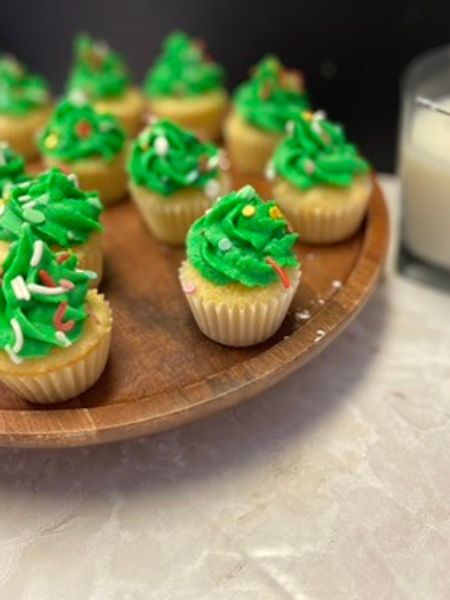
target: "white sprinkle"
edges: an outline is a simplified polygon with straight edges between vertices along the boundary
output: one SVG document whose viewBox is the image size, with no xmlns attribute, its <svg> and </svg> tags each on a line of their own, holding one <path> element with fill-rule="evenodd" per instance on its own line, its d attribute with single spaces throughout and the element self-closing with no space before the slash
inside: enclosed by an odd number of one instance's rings
<svg viewBox="0 0 450 600">
<path fill-rule="evenodd" d="M 311 318 L 311 314 L 309 310 L 308 309 L 304 309 L 301 311 L 299 311 L 295 313 L 295 318 L 297 321 L 302 320 L 309 320 L 307 319 Z"/>
<path fill-rule="evenodd" d="M 218 246 L 219 250 L 226 252 L 232 248 L 232 242 L 227 238 L 223 238 L 219 241 Z"/>
<path fill-rule="evenodd" d="M 34 244 L 33 253 L 30 263 L 31 267 L 36 267 L 40 262 L 42 257 L 44 246 L 43 241 L 41 240 L 36 240 Z"/>
<path fill-rule="evenodd" d="M 23 361 L 24 360 L 15 353 L 13 351 L 9 345 L 7 345 L 6 347 L 5 345 L 5 350 L 9 356 L 13 363 L 14 362 L 16 364 L 21 364 Z"/>
<path fill-rule="evenodd" d="M 69 99 L 71 103 L 78 107 L 82 106 L 87 103 L 88 99 L 86 94 L 81 90 L 72 90 L 69 95 Z"/>
<path fill-rule="evenodd" d="M 25 204 L 23 206 L 24 209 L 34 208 L 35 204 L 36 206 L 36 202 L 37 201 L 33 200 L 29 202 L 28 202 Z"/>
<path fill-rule="evenodd" d="M 24 300 L 29 301 L 31 296 L 28 289 L 22 276 L 18 274 L 11 282 L 11 286 L 15 295 L 18 300 Z"/>
<path fill-rule="evenodd" d="M 323 298 L 318 298 L 317 302 L 319 303 L 317 304 L 324 305 L 325 301 Z"/>
<path fill-rule="evenodd" d="M 67 289 L 61 286 L 49 287 L 33 283 L 28 283 L 28 289 L 32 294 L 45 295 L 51 296 L 52 295 L 57 295 L 61 294 L 66 293 Z"/>
<path fill-rule="evenodd" d="M 74 289 L 75 285 L 69 280 L 65 279 L 60 279 L 59 284 L 60 282 L 60 285 L 68 290 L 70 290 Z"/>
<path fill-rule="evenodd" d="M 169 150 L 169 144 L 167 139 L 163 136 L 159 136 L 155 139 L 154 144 L 154 149 L 157 155 L 162 157 L 166 155 L 168 155 L 167 154 Z"/>
<path fill-rule="evenodd" d="M 78 178 L 75 173 L 72 173 L 67 176 L 67 177 L 69 180 L 77 186 L 79 185 Z"/>
<path fill-rule="evenodd" d="M 249 200 L 254 198 L 256 194 L 255 189 L 250 185 L 244 185 L 237 193 L 237 195 L 242 198 Z"/>
<path fill-rule="evenodd" d="M 315 120 L 313 120 L 311 127 L 314 132 L 318 135 L 322 135 L 323 131 L 323 130 L 319 122 Z"/>
<path fill-rule="evenodd" d="M 33 200 L 31 196 L 26 194 L 24 195 L 23 195 L 18 198 L 20 202 L 28 202 Z"/>
<path fill-rule="evenodd" d="M 194 170 L 193 169 L 186 177 L 187 184 L 188 183 L 194 183 L 198 177 L 199 175 L 198 171 Z"/>
<path fill-rule="evenodd" d="M 332 285 L 332 287 L 336 289 L 340 289 L 342 286 L 342 282 L 339 280 L 333 280 Z"/>
<path fill-rule="evenodd" d="M 6 205 L 4 203 L 0 203 L 0 216 L 3 215 L 4 212 L 6 208 Z"/>
<path fill-rule="evenodd" d="M 30 186 L 32 182 L 30 181 L 25 181 L 15 185 L 18 187 L 22 189 L 26 189 Z"/>
<path fill-rule="evenodd" d="M 12 318 L 10 321 L 10 324 L 13 330 L 15 337 L 15 342 L 11 349 L 14 354 L 19 353 L 23 347 L 24 339 L 22 330 L 16 318 Z"/>
<path fill-rule="evenodd" d="M 97 273 L 91 270 L 88 270 L 76 269 L 76 272 L 85 274 L 89 279 L 96 279 L 98 275 L 97 274 Z"/>
<path fill-rule="evenodd" d="M 219 166 L 221 170 L 225 171 L 229 169 L 231 165 L 230 161 L 226 155 L 226 154 L 222 152 L 220 155 L 219 160 Z"/>
<path fill-rule="evenodd" d="M 212 200 L 215 200 L 219 194 L 221 190 L 221 187 L 219 181 L 215 179 L 210 179 L 212 180 L 207 181 L 204 187 L 204 191 L 207 197 Z"/>
<path fill-rule="evenodd" d="M 276 175 L 276 171 L 274 166 L 272 162 L 269 162 L 266 168 L 265 172 L 265 176 L 268 181 L 272 181 L 275 179 Z"/>
<path fill-rule="evenodd" d="M 313 119 L 318 120 L 322 120 L 326 119 L 327 115 L 326 111 L 321 110 L 317 110 L 313 115 Z"/>
<path fill-rule="evenodd" d="M 288 135 L 292 135 L 294 131 L 295 127 L 294 121 L 291 120 L 287 122 L 285 128 L 286 132 Z"/>
<path fill-rule="evenodd" d="M 326 333 L 325 330 L 321 329 L 318 329 L 316 332 L 316 336 L 314 340 L 315 343 L 319 341 L 324 337 Z"/>
<path fill-rule="evenodd" d="M 210 170 L 212 170 L 218 167 L 219 163 L 219 153 L 208 158 L 207 164 L 207 168 Z"/>
<path fill-rule="evenodd" d="M 68 347 L 72 345 L 72 343 L 65 334 L 65 333 L 61 331 L 57 331 L 55 335 L 56 339 L 63 344 L 64 347 Z"/>
</svg>

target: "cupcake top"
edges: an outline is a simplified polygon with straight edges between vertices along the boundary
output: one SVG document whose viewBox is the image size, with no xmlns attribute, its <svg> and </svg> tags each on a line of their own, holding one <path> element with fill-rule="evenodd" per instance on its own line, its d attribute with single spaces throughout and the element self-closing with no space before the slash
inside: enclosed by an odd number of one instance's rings
<svg viewBox="0 0 450 600">
<path fill-rule="evenodd" d="M 48 85 L 46 81 L 43 77 L 29 73 L 24 66 L 12 57 L 4 56 L 0 58 L 0 113 L 16 117 L 24 116 L 36 109 L 38 109 L 48 104 L 50 99 Z"/>
<path fill-rule="evenodd" d="M 206 279 L 217 285 L 224 285 L 238 283 L 248 287 L 267 286 L 279 280 L 287 287 L 291 286 L 288 275 L 284 270 L 285 267 L 300 267 L 293 248 L 298 236 L 290 231 L 283 215 L 274 202 L 263 202 L 254 189 L 248 185 L 237 192 L 233 192 L 219 199 L 209 211 L 192 225 L 187 237 L 187 256 L 190 263 Z"/>
<path fill-rule="evenodd" d="M 163 51 L 150 70 L 144 84 L 145 91 L 149 97 L 187 97 L 200 95 L 223 87 L 224 77 L 224 72 L 221 66 L 213 62 L 206 56 L 202 42 L 191 38 L 184 33 L 176 32 L 167 37 L 163 45 Z"/>
<path fill-rule="evenodd" d="M 303 84 L 301 74 L 296 71 L 285 69 L 275 56 L 267 56 L 253 69 L 251 78 L 238 87 L 234 96 L 235 107 L 239 114 L 249 123 L 265 131 L 272 133 L 284 133 L 287 122 L 295 118 L 298 114 L 309 106 L 308 96 L 303 92 Z"/>
<path fill-rule="evenodd" d="M 26 223 L 34 234 L 50 245 L 57 245 L 65 249 L 86 242 L 91 233 L 102 230 L 100 215 L 103 208 L 98 196 L 97 192 L 83 192 L 77 187 L 75 175 L 67 175 L 58 169 L 51 169 L 35 179 L 14 185 L 6 191 L 1 205 L 0 228 L 0 240 L 11 242 L 19 238 Z"/>
<path fill-rule="evenodd" d="M 214 144 L 201 142 L 195 135 L 181 128 L 168 120 L 158 120 L 140 134 L 133 146 L 128 168 L 133 183 L 146 188 L 168 198 L 174 193 L 185 188 L 203 188 L 207 196 L 216 198 L 220 188 L 218 180 L 219 172 L 219 150 Z"/>
<path fill-rule="evenodd" d="M 327 185 L 344 187 L 350 186 L 357 175 L 368 173 L 369 165 L 358 153 L 357 149 L 354 145 L 347 142 L 342 126 L 333 123 L 327 120 L 323 112 L 310 113 L 306 112 L 299 116 L 289 127 L 290 132 L 277 148 L 273 157 L 273 176 L 278 175 L 286 179 L 301 190 L 306 190 L 319 185 Z"/>
<path fill-rule="evenodd" d="M 33 234 L 31 227 L 27 225 L 21 231 L 20 238 L 12 244 L 3 266 L 3 275 L 0 291 L 0 348 L 6 352 L 14 363 L 19 364 L 25 359 L 36 359 L 46 357 L 53 348 L 62 348 L 69 347 L 79 339 L 82 334 L 84 324 L 88 316 L 86 308 L 86 297 L 90 280 L 95 274 L 77 269 L 77 259 L 75 255 L 70 256 L 54 254 L 45 243 Z"/>
<path fill-rule="evenodd" d="M 121 56 L 113 50 L 103 41 L 96 41 L 86 35 L 80 35 L 75 38 L 74 49 L 74 63 L 67 86 L 68 91 L 81 91 L 93 100 L 121 97 L 130 85 L 130 80 L 127 68 Z"/>
<path fill-rule="evenodd" d="M 38 142 L 40 150 L 43 154 L 69 163 L 74 161 L 99 157 L 107 161 L 112 161 L 124 147 L 125 141 L 125 133 L 118 119 L 112 115 L 98 112 L 81 98 L 64 100 L 56 107 L 52 116 L 40 136 Z"/>
<path fill-rule="evenodd" d="M 2 194 L 5 188 L 12 184 L 22 182 L 30 178 L 25 173 L 25 162 L 23 158 L 13 150 L 5 143 L 0 143 L 0 194 Z"/>
</svg>

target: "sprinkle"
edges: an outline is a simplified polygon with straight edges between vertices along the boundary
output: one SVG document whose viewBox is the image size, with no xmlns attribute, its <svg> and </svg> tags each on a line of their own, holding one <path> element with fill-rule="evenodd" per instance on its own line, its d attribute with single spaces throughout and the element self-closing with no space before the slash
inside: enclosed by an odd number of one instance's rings
<svg viewBox="0 0 450 600">
<path fill-rule="evenodd" d="M 71 290 L 75 288 L 75 287 L 74 283 L 69 280 L 65 279 L 60 279 L 60 281 L 59 282 L 61 286 L 69 290 Z"/>
<path fill-rule="evenodd" d="M 53 320 L 54 325 L 57 330 L 64 332 L 68 332 L 72 330 L 75 326 L 75 320 L 70 320 L 66 322 L 62 322 L 68 308 L 68 302 L 61 302 L 56 311 Z"/>
<path fill-rule="evenodd" d="M 23 211 L 23 217 L 29 222 L 33 224 L 39 224 L 44 222 L 45 220 L 45 215 L 40 211 L 33 209 L 34 208 L 25 207 Z"/>
<path fill-rule="evenodd" d="M 267 180 L 271 181 L 275 179 L 276 175 L 276 171 L 272 162 L 269 162 L 265 170 L 265 176 Z"/>
<path fill-rule="evenodd" d="M 316 332 L 316 336 L 314 340 L 314 344 L 315 343 L 319 341 L 324 337 L 326 333 L 325 330 L 321 329 L 318 329 Z"/>
<path fill-rule="evenodd" d="M 277 262 L 270 257 L 266 257 L 266 261 L 275 271 L 279 277 L 281 282 L 283 286 L 287 289 L 290 287 L 290 281 L 286 273 Z"/>
<path fill-rule="evenodd" d="M 216 179 L 212 179 L 208 181 L 207 181 L 204 187 L 204 191 L 206 195 L 209 199 L 214 200 L 216 199 L 220 192 L 221 188 L 219 181 Z"/>
<path fill-rule="evenodd" d="M 72 90 L 69 94 L 69 99 L 71 103 L 78 107 L 80 107 L 87 103 L 88 99 L 86 94 L 81 90 Z"/>
<path fill-rule="evenodd" d="M 340 289 L 342 286 L 342 282 L 339 280 L 333 280 L 332 283 L 332 287 L 336 289 Z"/>
<path fill-rule="evenodd" d="M 295 318 L 297 321 L 300 320 L 308 320 L 311 316 L 311 314 L 309 310 L 307 309 L 305 309 L 301 311 L 295 313 Z"/>
<path fill-rule="evenodd" d="M 219 241 L 218 246 L 219 250 L 226 252 L 232 248 L 232 242 L 227 238 L 223 238 Z"/>
<path fill-rule="evenodd" d="M 225 171 L 229 169 L 231 165 L 230 161 L 224 152 L 221 152 L 219 156 L 219 163 L 218 163 L 221 170 Z"/>
<path fill-rule="evenodd" d="M 5 345 L 5 350 L 9 356 L 13 363 L 14 362 L 16 364 L 21 364 L 23 361 L 24 360 L 15 353 L 13 351 L 9 345 Z"/>
<path fill-rule="evenodd" d="M 183 282 L 182 285 L 182 289 L 185 294 L 188 295 L 195 293 L 197 289 L 195 284 L 192 282 Z"/>
<path fill-rule="evenodd" d="M 327 114 L 325 111 L 321 110 L 316 110 L 314 114 L 314 119 L 317 120 L 322 120 L 326 119 L 327 115 Z"/>
<path fill-rule="evenodd" d="M 79 137 L 83 139 L 84 139 L 90 136 L 92 132 L 92 125 L 88 121 L 82 120 L 77 123 L 76 128 L 76 132 Z"/>
<path fill-rule="evenodd" d="M 18 354 L 23 347 L 24 341 L 23 333 L 19 323 L 15 317 L 10 320 L 10 324 L 13 330 L 15 337 L 15 342 L 11 349 L 13 353 Z"/>
<path fill-rule="evenodd" d="M 312 175 L 315 171 L 315 165 L 313 161 L 311 160 L 307 160 L 304 165 L 305 171 L 308 175 Z"/>
<path fill-rule="evenodd" d="M 187 174 L 186 179 L 187 183 L 191 183 L 195 182 L 199 175 L 198 171 L 194 170 Z"/>
<path fill-rule="evenodd" d="M 21 196 L 18 199 L 20 202 L 25 203 L 32 201 L 32 196 L 28 195 L 29 194 L 25 194 Z"/>
<path fill-rule="evenodd" d="M 63 344 L 63 346 L 67 348 L 68 347 L 72 345 L 72 342 L 71 342 L 63 331 L 60 330 L 55 333 L 55 335 L 56 339 Z"/>
<path fill-rule="evenodd" d="M 59 137 L 56 133 L 52 133 L 47 136 L 45 141 L 45 145 L 48 149 L 52 149 L 56 148 L 59 142 Z"/>
<path fill-rule="evenodd" d="M 11 286 L 15 295 L 18 300 L 30 300 L 30 294 L 28 289 L 22 276 L 18 275 L 13 279 L 11 281 Z"/>
<path fill-rule="evenodd" d="M 319 303 L 317 304 L 324 305 L 325 301 L 323 298 L 318 298 L 317 302 Z"/>
<path fill-rule="evenodd" d="M 302 114 L 302 116 L 305 120 L 309 122 L 313 120 L 314 114 L 310 111 L 304 111 Z"/>
<path fill-rule="evenodd" d="M 29 291 L 33 294 L 44 295 L 49 295 L 47 296 L 55 295 L 65 294 L 67 290 L 63 286 L 49 287 L 33 283 L 29 283 L 28 286 Z"/>
<path fill-rule="evenodd" d="M 163 136 L 157 136 L 154 142 L 154 149 L 157 155 L 161 157 L 166 156 L 169 151 L 169 144 L 167 138 Z"/>
<path fill-rule="evenodd" d="M 68 259 L 70 258 L 71 254 L 68 252 L 62 252 L 64 253 L 57 254 L 56 259 L 59 264 L 63 263 L 64 262 Z"/>
<path fill-rule="evenodd" d="M 276 220 L 279 219 L 284 219 L 284 215 L 283 214 L 280 210 L 278 206 L 274 205 L 276 206 L 272 206 L 269 211 L 269 214 L 271 218 Z"/>
<path fill-rule="evenodd" d="M 42 268 L 39 272 L 39 277 L 41 281 L 45 286 L 50 287 L 56 287 L 56 283 L 55 281 L 48 272 L 43 269 Z"/>
<path fill-rule="evenodd" d="M 292 135 L 294 132 L 295 128 L 295 124 L 293 120 L 287 121 L 285 129 L 285 130 L 288 135 Z"/>
<path fill-rule="evenodd" d="M 246 205 L 242 210 L 242 215 L 246 217 L 252 217 L 256 212 L 256 210 L 254 206 L 250 205 Z"/>
<path fill-rule="evenodd" d="M 83 273 L 88 279 L 92 279 L 93 280 L 97 278 L 98 274 L 95 272 L 91 270 L 88 270 L 76 269 L 76 272 L 81 273 Z"/>
<path fill-rule="evenodd" d="M 16 184 L 16 187 L 23 189 L 27 189 L 31 184 L 33 182 L 29 181 L 25 181 L 18 184 Z"/>
<path fill-rule="evenodd" d="M 4 212 L 6 208 L 6 206 L 4 202 L 0 200 L 0 216 L 3 215 Z"/>
</svg>

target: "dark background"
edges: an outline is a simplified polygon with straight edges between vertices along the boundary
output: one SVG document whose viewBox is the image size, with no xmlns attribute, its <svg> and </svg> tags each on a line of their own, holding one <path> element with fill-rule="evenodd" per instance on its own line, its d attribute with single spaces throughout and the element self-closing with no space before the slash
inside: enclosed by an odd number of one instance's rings
<svg viewBox="0 0 450 600">
<path fill-rule="evenodd" d="M 224 65 L 229 75 L 228 83 L 231 88 L 246 76 L 247 69 L 266 53 L 277 53 L 286 65 L 301 68 L 304 72 L 314 106 L 326 109 L 331 117 L 345 123 L 350 138 L 356 142 L 378 169 L 391 170 L 395 168 L 397 116 L 399 97 L 399 79 L 407 63 L 420 52 L 448 41 L 450 32 L 450 4 L 449 0 L 397 2 L 353 0 L 345 1 L 263 0 L 246 2 L 195 0 L 188 1 L 142 0 L 1 0 L 0 50 L 15 54 L 33 69 L 47 75 L 57 92 L 61 90 L 71 58 L 71 42 L 74 33 L 82 30 L 107 39 L 110 44 L 125 55 L 137 81 L 141 79 L 157 52 L 162 38 L 168 31 L 178 28 L 205 38 L 212 55 Z"/>
</svg>

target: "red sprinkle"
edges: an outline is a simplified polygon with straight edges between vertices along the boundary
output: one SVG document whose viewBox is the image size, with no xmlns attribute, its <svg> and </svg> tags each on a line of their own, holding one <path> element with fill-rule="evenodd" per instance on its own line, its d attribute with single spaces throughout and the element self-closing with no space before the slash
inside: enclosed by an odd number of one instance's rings
<svg viewBox="0 0 450 600">
<path fill-rule="evenodd" d="M 69 174 L 73 172 L 73 168 L 68 165 L 64 163 L 58 163 L 58 166 L 64 173 Z"/>
<path fill-rule="evenodd" d="M 61 279 L 59 282 L 60 286 L 61 286 L 69 290 L 70 290 L 74 289 L 75 285 L 69 280 L 65 279 Z"/>
<path fill-rule="evenodd" d="M 70 320 L 66 322 L 63 322 L 63 319 L 66 313 L 68 306 L 68 302 L 62 302 L 58 307 L 55 313 L 53 321 L 55 328 L 60 331 L 65 332 L 69 332 L 74 328 L 75 324 L 75 320 Z"/>
<path fill-rule="evenodd" d="M 77 124 L 76 129 L 76 131 L 79 137 L 82 138 L 88 138 L 92 131 L 92 127 L 90 123 L 86 121 L 81 121 Z"/>
<path fill-rule="evenodd" d="M 266 261 L 275 271 L 279 277 L 281 282 L 287 290 L 290 286 L 290 281 L 285 271 L 278 264 L 278 263 L 271 258 L 270 257 L 266 257 Z"/>
<path fill-rule="evenodd" d="M 57 255 L 57 262 L 60 264 L 64 262 L 70 258 L 70 253 L 66 252 L 67 253 L 62 253 Z"/>
<path fill-rule="evenodd" d="M 45 286 L 50 287 L 56 287 L 57 284 L 48 272 L 42 269 L 40 270 L 39 271 L 39 277 L 41 281 Z"/>
</svg>

